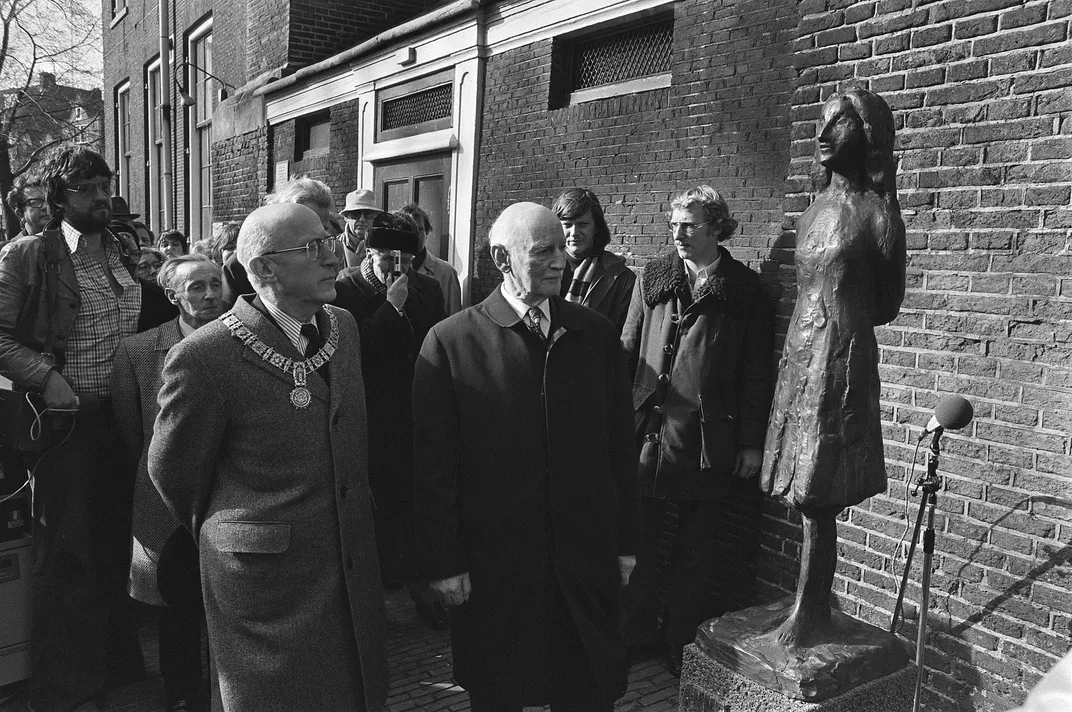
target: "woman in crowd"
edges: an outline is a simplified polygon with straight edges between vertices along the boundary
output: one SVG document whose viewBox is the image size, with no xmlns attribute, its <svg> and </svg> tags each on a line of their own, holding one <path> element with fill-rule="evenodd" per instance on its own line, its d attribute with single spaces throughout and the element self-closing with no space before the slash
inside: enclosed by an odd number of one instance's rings
<svg viewBox="0 0 1072 712">
<path fill-rule="evenodd" d="M 563 192 L 551 207 L 561 222 L 566 239 L 567 265 L 563 275 L 561 295 L 569 301 L 579 303 L 601 313 L 613 322 L 620 334 L 625 322 L 636 276 L 619 256 L 606 251 L 611 236 L 598 197 L 588 189 L 572 188 Z"/>
</svg>

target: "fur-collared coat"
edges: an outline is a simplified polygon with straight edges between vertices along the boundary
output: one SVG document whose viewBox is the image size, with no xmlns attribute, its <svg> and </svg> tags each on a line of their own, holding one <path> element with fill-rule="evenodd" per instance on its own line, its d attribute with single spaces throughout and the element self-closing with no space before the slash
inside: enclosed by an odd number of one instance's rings
<svg viewBox="0 0 1072 712">
<path fill-rule="evenodd" d="M 167 504 L 198 542 L 209 639 L 218 672 L 220 701 L 225 712 L 372 711 L 381 709 L 387 696 L 386 618 L 372 521 L 367 471 L 366 417 L 358 329 L 347 311 L 328 305 L 317 316 L 321 334 L 329 334 L 328 312 L 336 316 L 340 342 L 329 363 L 330 387 L 317 372 L 307 375 L 311 402 L 301 410 L 291 403 L 294 379 L 233 336 L 221 319 L 204 326 L 172 348 L 166 361 L 159 398 L 160 409 L 149 451 L 149 474 Z M 232 312 L 270 348 L 289 359 L 303 359 L 290 340 L 247 296 L 239 298 Z"/>
<path fill-rule="evenodd" d="M 715 500 L 725 494 L 739 448 L 762 448 L 773 387 L 772 358 L 773 314 L 757 274 L 720 247 L 721 259 L 713 277 L 693 291 L 684 263 L 675 252 L 648 262 L 636 282 L 622 338 L 629 370 L 633 377 L 633 398 L 642 494 L 662 498 L 690 500 Z"/>
</svg>

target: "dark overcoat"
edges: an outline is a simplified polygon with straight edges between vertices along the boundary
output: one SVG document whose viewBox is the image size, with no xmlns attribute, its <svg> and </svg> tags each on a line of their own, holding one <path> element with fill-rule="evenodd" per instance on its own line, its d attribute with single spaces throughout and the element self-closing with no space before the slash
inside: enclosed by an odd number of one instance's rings
<svg viewBox="0 0 1072 712">
<path fill-rule="evenodd" d="M 202 327 L 171 350 L 164 367 L 159 413 L 149 451 L 149 474 L 170 508 L 191 531 L 198 545 L 210 645 L 217 665 L 222 706 L 227 712 L 380 710 L 386 698 L 385 612 L 372 523 L 367 473 L 366 418 L 357 327 L 349 313 L 328 305 L 317 317 L 321 333 L 328 334 L 327 312 L 335 314 L 340 334 L 338 347 L 329 363 L 330 388 L 316 372 L 308 376 L 311 404 L 300 410 L 290 403 L 294 379 L 235 338 L 221 319 Z M 231 310 L 269 347 L 289 359 L 302 359 L 290 340 L 245 296 Z"/>
<path fill-rule="evenodd" d="M 694 293 L 682 259 L 674 252 L 647 263 L 636 283 L 622 340 L 633 383 L 633 401 L 642 493 L 653 497 L 688 500 L 714 500 L 726 495 L 739 448 L 762 448 L 773 387 L 772 360 L 773 325 L 771 308 L 756 274 L 720 247 L 721 258 L 714 275 Z"/>
<path fill-rule="evenodd" d="M 136 463 L 133 500 L 132 543 L 129 591 L 131 597 L 148 604 L 160 606 L 167 605 L 158 590 L 157 571 L 160 554 L 168 539 L 181 525 L 164 503 L 148 475 L 148 448 L 159 407 L 157 397 L 160 389 L 162 373 L 167 354 L 182 338 L 177 317 L 155 328 L 121 340 L 116 353 L 111 384 L 113 407 L 119 433 L 132 459 Z"/>
<path fill-rule="evenodd" d="M 348 310 L 357 322 L 361 336 L 362 365 L 368 414 L 369 464 L 370 481 L 377 501 L 384 497 L 404 502 L 412 509 L 412 454 L 414 447 L 412 405 L 411 396 L 414 366 L 422 343 L 431 326 L 445 318 L 444 298 L 439 285 L 434 279 L 409 270 L 409 295 L 404 306 L 405 316 L 399 313 L 362 274 L 360 266 L 343 270 L 336 281 L 337 297 L 333 304 Z"/>
<path fill-rule="evenodd" d="M 480 305 L 458 313 L 432 328 L 417 363 L 414 386 L 415 431 L 421 445 L 416 454 L 417 549 L 427 579 L 439 580 L 469 571 L 473 588 L 470 600 L 452 611 L 451 626 L 456 681 L 468 689 L 494 695 L 539 694 L 551 672 L 539 646 L 550 628 L 575 630 L 601 696 L 613 700 L 625 691 L 627 667 L 618 627 L 619 556 L 635 554 L 639 535 L 639 498 L 625 365 L 612 323 L 594 312 L 554 296 L 551 301 L 551 340 L 546 352 L 498 289 Z M 545 608 L 544 581 L 553 581 L 553 597 L 565 602 L 559 620 Z"/>
<path fill-rule="evenodd" d="M 621 257 L 604 250 L 600 254 L 592 280 L 592 283 L 580 304 L 595 310 L 609 319 L 620 333 L 625 323 L 636 277 L 635 273 L 629 268 Z M 573 272 L 567 269 L 563 276 L 561 295 L 565 297 L 573 278 Z"/>
</svg>

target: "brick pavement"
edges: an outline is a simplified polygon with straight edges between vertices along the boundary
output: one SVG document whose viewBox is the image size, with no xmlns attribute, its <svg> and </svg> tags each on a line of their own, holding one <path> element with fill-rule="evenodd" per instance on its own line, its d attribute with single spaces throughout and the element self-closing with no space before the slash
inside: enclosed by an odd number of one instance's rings
<svg viewBox="0 0 1072 712">
<path fill-rule="evenodd" d="M 388 625 L 388 652 L 392 683 L 386 712 L 466 712 L 469 708 L 467 693 L 452 683 L 452 665 L 448 634 L 444 631 L 432 631 L 420 625 L 404 590 L 387 593 Z M 668 712 L 677 709 L 678 680 L 670 675 L 658 657 L 635 662 L 631 669 L 627 694 L 616 704 L 616 711 Z M 149 675 L 141 682 L 115 690 L 110 695 L 104 712 L 164 712 L 164 690 L 159 676 L 156 629 L 147 617 L 141 627 L 141 639 Z M 0 703 L 0 712 L 22 712 L 22 708 L 13 702 Z M 525 712 L 536 712 L 547 708 L 532 707 Z"/>
</svg>

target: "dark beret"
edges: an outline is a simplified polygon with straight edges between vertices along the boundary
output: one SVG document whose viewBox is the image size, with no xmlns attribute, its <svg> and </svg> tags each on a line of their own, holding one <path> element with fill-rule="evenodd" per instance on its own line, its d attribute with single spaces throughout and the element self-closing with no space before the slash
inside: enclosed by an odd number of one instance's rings
<svg viewBox="0 0 1072 712">
<path fill-rule="evenodd" d="M 399 250 L 405 253 L 416 254 L 418 247 L 418 236 L 415 225 L 406 218 L 390 213 L 381 213 L 375 217 L 368 231 L 366 247 L 385 250 Z"/>
</svg>

